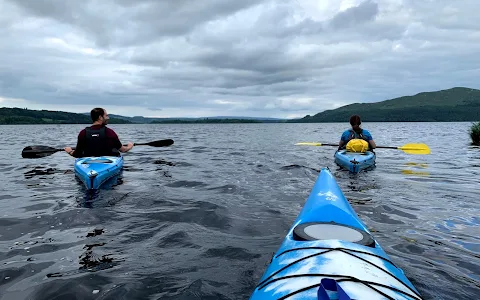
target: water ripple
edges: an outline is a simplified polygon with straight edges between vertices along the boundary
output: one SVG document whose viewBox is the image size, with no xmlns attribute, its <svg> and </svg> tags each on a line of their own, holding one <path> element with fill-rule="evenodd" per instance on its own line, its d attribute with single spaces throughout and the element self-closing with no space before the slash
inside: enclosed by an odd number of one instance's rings
<svg viewBox="0 0 480 300">
<path fill-rule="evenodd" d="M 0 298 L 5 299 L 247 299 L 301 209 L 322 167 L 329 167 L 353 207 L 394 262 L 400 266 L 425 299 L 475 299 L 480 293 L 480 204 L 478 200 L 480 181 L 480 148 L 470 146 L 466 132 L 470 123 L 372 123 L 363 125 L 374 134 L 377 144 L 397 146 L 412 142 L 425 142 L 433 149 L 430 156 L 408 155 L 399 150 L 377 149 L 377 168 L 354 176 L 333 164 L 334 147 L 299 147 L 293 144 L 301 141 L 336 142 L 347 124 L 199 124 L 111 125 L 123 140 L 146 141 L 164 138 L 173 138 L 176 144 L 166 148 L 139 146 L 126 154 L 124 172 L 96 194 L 88 195 L 72 171 L 73 160 L 62 152 L 38 159 L 22 159 L 19 152 L 27 145 L 42 144 L 58 147 L 75 144 L 77 134 L 83 125 L 1 126 L 0 133 L 9 143 L 0 148 L 0 155 L 8 160 L 0 161 L 0 180 L 3 184 L 0 193 Z M 443 135 L 431 135 L 432 130 Z"/>
</svg>

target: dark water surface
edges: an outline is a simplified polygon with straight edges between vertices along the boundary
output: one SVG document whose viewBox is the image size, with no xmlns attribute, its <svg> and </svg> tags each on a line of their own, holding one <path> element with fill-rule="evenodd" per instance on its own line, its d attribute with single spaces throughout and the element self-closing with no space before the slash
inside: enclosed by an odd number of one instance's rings
<svg viewBox="0 0 480 300">
<path fill-rule="evenodd" d="M 0 299 L 247 299 L 302 207 L 322 167 L 329 167 L 354 208 L 392 259 L 400 266 L 425 299 L 478 299 L 480 293 L 480 149 L 469 146 L 468 129 L 471 123 L 370 123 L 363 126 L 371 131 L 378 145 L 398 146 L 411 142 L 425 142 L 433 149 L 430 156 L 408 155 L 398 150 L 377 149 L 377 168 L 354 176 L 338 169 L 333 161 L 334 147 L 294 146 L 299 141 L 337 142 L 346 124 L 288 124 L 110 125 L 124 141 L 144 142 L 167 138 L 175 139 L 175 144 L 167 148 L 137 147 L 125 155 L 125 169 L 111 189 L 101 190 L 94 201 L 89 201 L 82 186 L 73 173 L 73 159 L 63 152 L 39 159 L 21 159 L 21 151 L 26 145 L 75 146 L 77 132 L 84 126 L 0 126 L 1 141 L 0 151 Z"/>
</svg>

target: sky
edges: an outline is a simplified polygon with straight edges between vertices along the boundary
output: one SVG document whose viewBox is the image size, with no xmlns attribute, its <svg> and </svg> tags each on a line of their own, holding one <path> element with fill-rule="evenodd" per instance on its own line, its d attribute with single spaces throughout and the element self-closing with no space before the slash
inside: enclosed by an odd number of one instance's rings
<svg viewBox="0 0 480 300">
<path fill-rule="evenodd" d="M 88 113 L 93 107 L 105 107 L 107 112 L 129 116 L 172 117 L 244 116 L 290 118 L 301 117 L 356 102 L 376 102 L 421 92 L 446 89 L 458 86 L 480 89 L 480 23 L 478 19 L 478 0 L 256 0 L 0 0 L 0 107 L 18 107 Z"/>
</svg>

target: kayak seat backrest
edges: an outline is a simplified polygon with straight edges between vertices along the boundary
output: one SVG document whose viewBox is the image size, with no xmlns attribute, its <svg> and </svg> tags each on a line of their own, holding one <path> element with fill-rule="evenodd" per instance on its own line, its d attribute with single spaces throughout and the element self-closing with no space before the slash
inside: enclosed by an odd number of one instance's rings
<svg viewBox="0 0 480 300">
<path fill-rule="evenodd" d="M 362 153 L 358 152 L 354 152 L 346 151 L 343 153 L 348 154 L 362 155 L 366 155 L 369 153 L 365 152 L 360 152 Z"/>
<path fill-rule="evenodd" d="M 109 159 L 93 159 L 91 160 L 85 160 L 85 161 L 81 163 L 84 164 L 92 164 L 103 163 L 101 164 L 109 163 L 113 163 L 113 161 Z"/>
</svg>

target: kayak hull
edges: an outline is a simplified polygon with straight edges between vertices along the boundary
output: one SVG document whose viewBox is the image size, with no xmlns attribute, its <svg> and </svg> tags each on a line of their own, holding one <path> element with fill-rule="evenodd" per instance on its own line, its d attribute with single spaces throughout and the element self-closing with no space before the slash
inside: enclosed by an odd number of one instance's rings
<svg viewBox="0 0 480 300">
<path fill-rule="evenodd" d="M 268 299 L 316 299 L 320 300 L 337 299 L 410 299 L 421 299 L 420 295 L 401 269 L 393 263 L 359 218 L 348 202 L 328 169 L 323 168 L 305 204 L 270 263 L 251 296 L 249 300 Z M 316 226 L 326 226 L 332 229 L 315 231 Z"/>
<path fill-rule="evenodd" d="M 364 153 L 360 153 L 348 152 L 345 150 L 340 150 L 335 153 L 334 157 L 335 159 L 335 163 L 345 169 L 350 171 L 352 173 L 358 173 L 361 171 L 375 166 L 376 156 L 374 152 L 368 151 Z"/>
<path fill-rule="evenodd" d="M 76 176 L 84 183 L 85 187 L 89 190 L 95 190 L 99 189 L 102 185 L 104 183 L 111 178 L 120 174 L 121 170 L 122 170 L 124 161 L 122 156 L 102 156 L 100 157 L 90 157 L 78 158 L 75 160 L 74 169 Z"/>
</svg>

